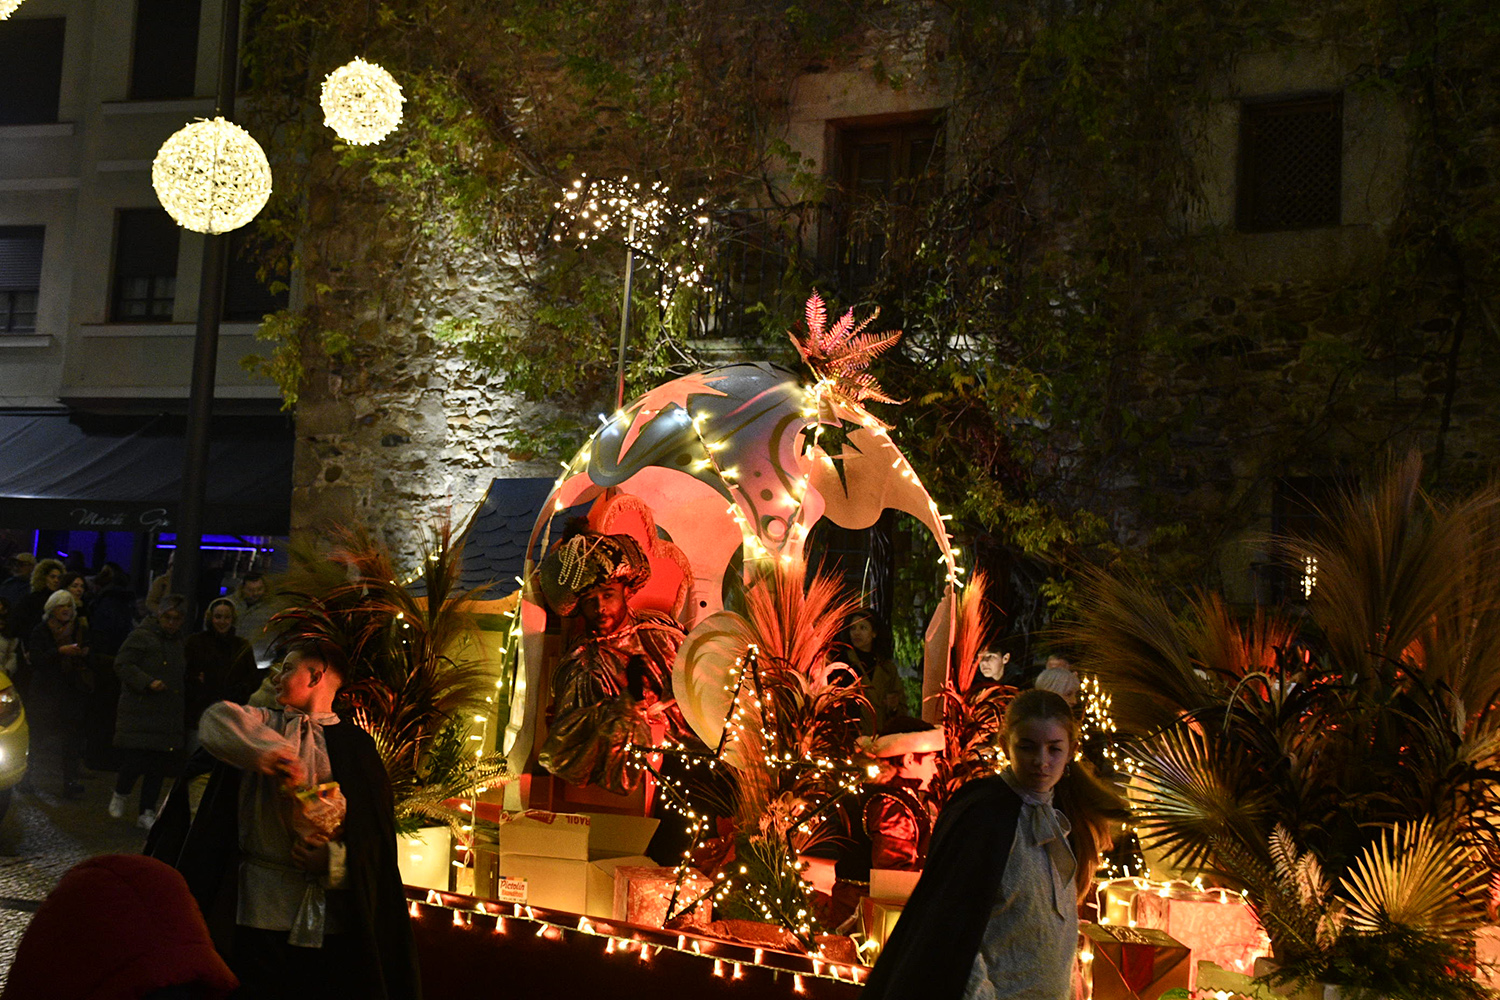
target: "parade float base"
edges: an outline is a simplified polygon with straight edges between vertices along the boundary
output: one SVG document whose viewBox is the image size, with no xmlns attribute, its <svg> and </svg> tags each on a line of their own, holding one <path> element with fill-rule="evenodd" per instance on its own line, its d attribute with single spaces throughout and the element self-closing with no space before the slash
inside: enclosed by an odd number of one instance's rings
<svg viewBox="0 0 1500 1000">
<path fill-rule="evenodd" d="M 741 998 L 854 1000 L 868 969 L 822 961 L 806 955 L 744 945 L 718 938 L 638 926 L 618 921 L 410 887 L 406 888 L 426 996 L 466 995 L 485 982 L 514 995 L 608 996 L 613 1000 L 659 1000 L 663 997 L 691 996 L 698 1000 Z"/>
</svg>

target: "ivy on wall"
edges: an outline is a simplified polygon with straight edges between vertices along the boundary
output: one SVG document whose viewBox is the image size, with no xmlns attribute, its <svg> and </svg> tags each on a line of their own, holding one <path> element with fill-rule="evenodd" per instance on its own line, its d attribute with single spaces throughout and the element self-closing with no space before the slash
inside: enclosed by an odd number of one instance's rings
<svg viewBox="0 0 1500 1000">
<path fill-rule="evenodd" d="M 277 197 L 259 228 L 268 254 L 301 276 L 300 310 L 268 324 L 266 367 L 291 399 L 358 381 L 395 334 L 415 326 L 526 398 L 553 404 L 552 416 L 512 435 L 516 456 L 566 451 L 611 403 L 622 259 L 617 246 L 556 242 L 558 192 L 578 174 L 647 176 L 709 203 L 718 253 L 744 247 L 750 216 L 775 280 L 737 289 L 745 308 L 711 332 L 755 356 L 789 359 L 782 331 L 811 287 L 885 308 L 881 323 L 907 331 L 881 375 L 908 402 L 887 412 L 924 480 L 989 558 L 1003 557 L 1033 626 L 1067 596 L 1070 565 L 1113 561 L 1170 581 L 1215 582 L 1217 550 L 1258 522 L 1269 477 L 1359 464 L 1413 443 L 1429 451 L 1436 488 L 1461 487 L 1491 471 L 1482 443 L 1499 436 L 1482 390 L 1493 380 L 1497 223 L 1494 74 L 1500 14 L 1480 0 L 1339 0 L 1315 5 L 1187 0 L 1129 3 L 823 0 L 795 4 L 532 0 L 511 4 L 263 0 L 256 8 L 248 58 L 258 128 L 278 169 Z M 1202 202 L 1194 123 L 1216 99 L 1242 53 L 1332 46 L 1349 69 L 1347 87 L 1379 94 L 1409 120 L 1409 165 L 1400 207 L 1375 264 L 1334 288 L 1296 280 L 1250 289 L 1227 276 L 1219 258 L 1232 235 L 1187 224 Z M 845 287 L 818 246 L 816 222 L 839 193 L 784 143 L 788 96 L 798 74 L 855 68 L 896 89 L 921 83 L 945 90 L 945 184 L 924 204 L 867 203 L 859 210 L 885 235 L 883 255 L 868 282 Z M 403 128 L 376 148 L 341 147 L 311 114 L 321 74 L 360 53 L 397 73 L 409 97 Z M 637 276 L 629 390 L 639 390 L 702 362 L 702 301 L 687 292 L 662 309 L 655 280 L 674 260 L 665 247 Z M 448 297 L 434 298 L 432 274 L 457 274 Z"/>
</svg>

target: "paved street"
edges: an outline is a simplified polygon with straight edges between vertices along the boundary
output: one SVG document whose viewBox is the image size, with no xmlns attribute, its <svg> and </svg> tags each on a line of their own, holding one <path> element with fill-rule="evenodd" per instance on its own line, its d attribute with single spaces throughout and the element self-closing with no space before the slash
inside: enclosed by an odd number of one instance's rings
<svg viewBox="0 0 1500 1000">
<path fill-rule="evenodd" d="M 87 772 L 85 797 L 76 801 L 65 800 L 54 792 L 60 781 L 45 770 L 35 776 L 38 792 L 30 794 L 15 792 L 9 811 L 0 825 L 0 984 L 8 972 L 18 941 L 38 904 L 71 866 L 90 856 L 104 853 L 140 851 L 145 834 L 133 825 L 135 801 L 131 801 L 132 820 L 113 820 L 105 813 L 115 775 L 107 772 Z"/>
</svg>

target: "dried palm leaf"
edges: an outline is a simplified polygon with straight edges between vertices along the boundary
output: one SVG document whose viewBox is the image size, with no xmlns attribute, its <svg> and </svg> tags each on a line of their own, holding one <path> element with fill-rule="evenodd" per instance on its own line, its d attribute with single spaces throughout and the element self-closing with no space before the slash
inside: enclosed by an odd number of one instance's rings
<svg viewBox="0 0 1500 1000">
<path fill-rule="evenodd" d="M 1437 830 L 1427 818 L 1419 822 L 1402 824 L 1384 834 L 1358 857 L 1339 885 L 1348 900 L 1349 928 L 1363 934 L 1382 934 L 1392 931 L 1405 931 L 1438 938 L 1455 939 L 1470 935 L 1484 922 L 1487 875 L 1474 864 L 1473 852 Z"/>
</svg>

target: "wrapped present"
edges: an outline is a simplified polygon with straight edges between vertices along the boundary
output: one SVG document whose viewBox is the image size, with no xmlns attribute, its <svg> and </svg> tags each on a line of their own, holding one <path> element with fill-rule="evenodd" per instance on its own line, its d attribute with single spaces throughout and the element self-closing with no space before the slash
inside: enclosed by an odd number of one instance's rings
<svg viewBox="0 0 1500 1000">
<path fill-rule="evenodd" d="M 1103 924 L 1128 925 L 1134 917 L 1133 912 L 1134 900 L 1143 889 L 1144 883 L 1136 879 L 1126 878 L 1102 883 L 1097 894 L 1098 922 Z"/>
<path fill-rule="evenodd" d="M 861 933 L 865 941 L 874 946 L 861 951 L 863 958 L 871 964 L 889 939 L 904 908 L 904 901 L 878 899 L 866 896 L 860 899 L 859 914 Z"/>
<path fill-rule="evenodd" d="M 1159 1000 L 1167 995 L 1186 997 L 1192 975 L 1191 956 L 1188 948 L 1161 930 L 1085 923 L 1080 929 L 1081 938 L 1080 955 L 1085 1000 Z"/>
<path fill-rule="evenodd" d="M 1232 972 L 1251 973 L 1256 958 L 1270 955 L 1270 943 L 1251 907 L 1236 894 L 1217 891 L 1199 891 L 1188 888 L 1164 887 L 1135 892 L 1130 913 L 1136 927 L 1160 929 L 1191 949 L 1195 961 L 1207 961 Z"/>
<path fill-rule="evenodd" d="M 1500 927 L 1492 926 L 1481 927 L 1475 934 L 1474 943 L 1476 971 L 1474 976 L 1478 982 L 1492 990 L 1500 990 Z"/>
<path fill-rule="evenodd" d="M 668 905 L 672 902 L 675 886 L 677 895 L 676 915 L 685 916 L 688 923 L 705 925 L 712 920 L 712 904 L 709 896 L 713 886 L 712 881 L 694 870 L 688 869 L 677 888 L 677 870 L 672 867 L 621 866 L 614 869 L 614 894 L 613 919 L 648 927 L 663 927 L 666 921 Z"/>
</svg>

